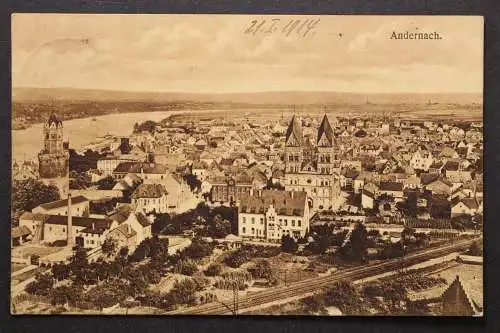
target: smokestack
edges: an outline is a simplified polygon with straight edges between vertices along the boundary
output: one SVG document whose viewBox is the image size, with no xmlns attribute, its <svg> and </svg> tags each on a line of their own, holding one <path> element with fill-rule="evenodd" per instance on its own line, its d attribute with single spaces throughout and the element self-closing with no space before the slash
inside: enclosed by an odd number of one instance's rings
<svg viewBox="0 0 500 333">
<path fill-rule="evenodd" d="M 67 244 L 68 246 L 72 246 L 74 243 L 74 239 L 72 233 L 72 204 L 71 193 L 68 192 L 68 208 L 67 227 Z"/>
</svg>

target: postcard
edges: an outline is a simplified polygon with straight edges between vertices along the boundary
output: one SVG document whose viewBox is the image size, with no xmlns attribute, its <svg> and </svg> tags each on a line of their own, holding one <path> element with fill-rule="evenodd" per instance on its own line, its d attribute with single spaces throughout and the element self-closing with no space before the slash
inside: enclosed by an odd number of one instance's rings
<svg viewBox="0 0 500 333">
<path fill-rule="evenodd" d="M 158 315 L 184 315 L 459 316 L 483 316 L 483 18 L 478 16 L 432 16 L 49 14 L 24 13 L 12 15 L 12 119 L 11 314 Z"/>
</svg>

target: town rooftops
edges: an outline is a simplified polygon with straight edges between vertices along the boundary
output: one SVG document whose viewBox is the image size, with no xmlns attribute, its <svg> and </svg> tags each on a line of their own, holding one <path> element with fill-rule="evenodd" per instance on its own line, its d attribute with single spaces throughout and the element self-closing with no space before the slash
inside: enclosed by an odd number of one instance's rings
<svg viewBox="0 0 500 333">
<path fill-rule="evenodd" d="M 116 173 L 133 173 L 138 174 L 136 173 L 158 174 L 163 174 L 167 173 L 168 169 L 165 165 L 157 163 L 133 162 L 123 162 L 118 164 L 114 171 Z"/>
<path fill-rule="evenodd" d="M 379 187 L 380 191 L 402 191 L 403 189 L 403 183 L 397 182 L 385 181 L 381 181 Z"/>
<path fill-rule="evenodd" d="M 464 198 L 460 199 L 457 197 L 452 200 L 451 205 L 454 206 L 461 202 L 462 203 L 468 208 L 473 210 L 477 210 L 479 206 L 478 201 L 474 198 Z"/>
<path fill-rule="evenodd" d="M 19 226 L 15 227 L 12 227 L 11 233 L 11 237 L 13 238 L 17 238 L 26 236 L 31 234 L 31 232 L 27 226 Z"/>
<path fill-rule="evenodd" d="M 112 212 L 107 215 L 108 218 L 113 220 L 117 222 L 120 224 L 127 220 L 132 210 L 131 206 L 127 204 L 126 204 L 119 206 Z"/>
<path fill-rule="evenodd" d="M 62 200 L 59 200 L 47 203 L 41 204 L 38 206 L 46 210 L 49 210 L 63 207 L 67 206 L 69 200 L 65 199 L 60 199 Z M 89 200 L 85 197 L 81 195 L 70 198 L 73 205 L 88 201 Z"/>
<path fill-rule="evenodd" d="M 141 225 L 142 227 L 146 227 L 152 224 L 150 222 L 148 219 L 143 213 L 139 212 L 135 214 L 137 215 L 136 216 L 138 221 Z"/>
<path fill-rule="evenodd" d="M 72 216 L 72 225 L 86 228 L 91 227 L 94 222 L 95 226 L 100 225 L 108 223 L 111 224 L 113 220 L 107 219 L 98 218 L 84 217 Z M 63 225 L 67 225 L 68 221 L 68 216 L 54 215 L 45 215 L 45 223 L 48 224 Z"/>
<path fill-rule="evenodd" d="M 132 237 L 136 236 L 137 232 L 127 224 L 123 224 L 114 229 L 112 230 L 116 230 L 126 237 L 127 239 Z"/>
<path fill-rule="evenodd" d="M 93 221 L 91 224 L 81 231 L 82 233 L 95 234 L 102 234 L 106 231 L 110 229 L 113 221 L 112 221 L 108 219 L 97 219 L 97 221 Z"/>
<path fill-rule="evenodd" d="M 257 191 L 252 195 L 241 195 L 239 209 L 240 213 L 263 214 L 266 212 L 270 205 L 273 205 L 278 215 L 293 216 L 304 216 L 304 211 L 306 204 L 306 192 L 283 191 L 263 190 L 261 191 Z"/>
<path fill-rule="evenodd" d="M 458 171 L 459 169 L 459 163 L 458 161 L 454 161 L 451 160 L 447 161 L 443 168 L 444 170 L 449 171 Z"/>
<path fill-rule="evenodd" d="M 424 185 L 430 184 L 431 183 L 438 179 L 440 176 L 440 174 L 438 173 L 421 173 L 420 176 L 421 183 Z"/>
<path fill-rule="evenodd" d="M 166 191 L 164 186 L 160 184 L 141 184 L 134 192 L 132 196 L 132 198 L 136 199 L 139 198 L 159 198 L 163 196 L 168 194 L 168 192 Z"/>
</svg>

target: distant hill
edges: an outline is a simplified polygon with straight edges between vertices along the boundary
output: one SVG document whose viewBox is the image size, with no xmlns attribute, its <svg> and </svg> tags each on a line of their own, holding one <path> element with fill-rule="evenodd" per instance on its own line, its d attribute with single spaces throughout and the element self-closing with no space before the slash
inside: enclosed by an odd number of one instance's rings
<svg viewBox="0 0 500 333">
<path fill-rule="evenodd" d="M 284 91 L 247 93 L 222 93 L 218 94 L 202 93 L 156 92 L 139 92 L 85 89 L 57 88 L 12 88 L 13 102 L 42 102 L 51 100 L 70 101 L 123 102 L 127 101 L 136 102 L 158 102 L 179 101 L 202 102 L 213 102 L 217 103 L 226 102 L 249 104 L 274 104 L 278 105 L 303 104 L 365 104 L 369 103 L 378 104 L 412 104 L 439 103 L 468 104 L 473 103 L 482 104 L 482 94 L 459 93 L 453 94 L 412 94 L 408 93 L 398 94 L 375 94 L 332 92 L 315 91 L 309 92 Z"/>
</svg>

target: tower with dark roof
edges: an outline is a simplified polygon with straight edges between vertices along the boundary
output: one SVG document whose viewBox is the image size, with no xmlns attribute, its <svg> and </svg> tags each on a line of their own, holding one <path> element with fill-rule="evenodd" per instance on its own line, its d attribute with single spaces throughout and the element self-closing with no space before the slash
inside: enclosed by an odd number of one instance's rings
<svg viewBox="0 0 500 333">
<path fill-rule="evenodd" d="M 332 165 L 334 158 L 333 150 L 334 144 L 334 133 L 332 128 L 329 122 L 327 115 L 325 114 L 320 125 L 318 129 L 317 140 L 317 157 L 318 171 L 322 174 L 330 174 L 332 170 Z"/>
<path fill-rule="evenodd" d="M 286 171 L 290 173 L 296 173 L 300 171 L 303 160 L 303 150 L 304 138 L 302 132 L 301 126 L 298 122 L 297 117 L 294 115 L 287 129 L 285 139 L 285 155 Z"/>
<path fill-rule="evenodd" d="M 43 138 L 44 144 L 42 149 L 38 155 L 39 165 L 39 174 L 40 178 L 44 183 L 57 186 L 59 189 L 61 196 L 66 196 L 69 190 L 69 183 L 68 179 L 69 169 L 69 153 L 63 140 L 63 126 L 62 122 L 55 114 L 51 114 L 45 123 L 43 129 Z"/>
</svg>

